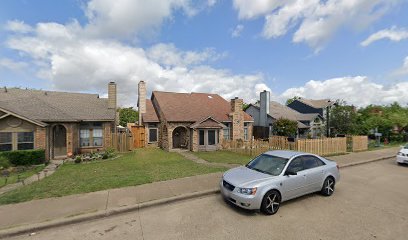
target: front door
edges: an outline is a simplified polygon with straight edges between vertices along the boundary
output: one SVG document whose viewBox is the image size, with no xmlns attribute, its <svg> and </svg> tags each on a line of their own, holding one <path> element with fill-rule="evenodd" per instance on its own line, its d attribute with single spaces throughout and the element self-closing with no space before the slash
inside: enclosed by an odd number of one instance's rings
<svg viewBox="0 0 408 240">
<path fill-rule="evenodd" d="M 199 150 L 202 151 L 213 151 L 217 150 L 217 145 L 219 140 L 218 137 L 218 129 L 200 129 L 199 132 Z"/>
<path fill-rule="evenodd" d="M 54 153 L 54 157 L 62 156 L 66 156 L 67 154 L 66 135 L 66 131 L 65 127 L 61 125 L 58 125 L 54 127 L 53 132 L 53 139 Z"/>
</svg>

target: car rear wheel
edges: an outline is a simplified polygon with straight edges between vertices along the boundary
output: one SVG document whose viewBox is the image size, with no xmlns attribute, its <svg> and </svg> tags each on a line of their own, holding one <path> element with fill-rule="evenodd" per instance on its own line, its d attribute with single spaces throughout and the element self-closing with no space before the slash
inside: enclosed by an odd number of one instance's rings
<svg viewBox="0 0 408 240">
<path fill-rule="evenodd" d="M 327 177 L 324 182 L 321 191 L 322 195 L 326 196 L 330 196 L 334 193 L 335 187 L 335 182 L 333 178 L 331 177 Z"/>
<path fill-rule="evenodd" d="M 279 192 L 275 190 L 270 190 L 272 191 L 267 192 L 264 197 L 262 201 L 261 207 L 261 211 L 264 213 L 268 215 L 272 215 L 276 213 L 279 209 L 281 201 L 281 196 Z"/>
</svg>

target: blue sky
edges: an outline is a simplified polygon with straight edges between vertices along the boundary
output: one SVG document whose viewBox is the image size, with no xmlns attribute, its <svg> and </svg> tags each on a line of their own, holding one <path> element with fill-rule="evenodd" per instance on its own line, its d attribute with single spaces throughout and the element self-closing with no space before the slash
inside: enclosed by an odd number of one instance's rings
<svg viewBox="0 0 408 240">
<path fill-rule="evenodd" d="M 185 0 L 119 1 L 97 0 L 55 0 L 2 0 L 0 6 L 0 86 L 13 86 L 70 91 L 97 92 L 102 95 L 106 94 L 106 83 L 113 80 L 119 84 L 120 100 L 121 105 L 135 105 L 137 82 L 142 79 L 148 82 L 148 90 L 216 92 L 227 98 L 238 96 L 249 102 L 256 100 L 258 93 L 264 89 L 271 90 L 274 99 L 282 102 L 293 95 L 311 98 L 341 98 L 356 105 L 385 104 L 397 101 L 404 105 L 408 103 L 408 57 L 408 14 L 408 4 L 406 0 L 317 0 L 303 1 L 255 0 L 251 1 L 237 0 L 207 0 L 195 1 Z"/>
</svg>

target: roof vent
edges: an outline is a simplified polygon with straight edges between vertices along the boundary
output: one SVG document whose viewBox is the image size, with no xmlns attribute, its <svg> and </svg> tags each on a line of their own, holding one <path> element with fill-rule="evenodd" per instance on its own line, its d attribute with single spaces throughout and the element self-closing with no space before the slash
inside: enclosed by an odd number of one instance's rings
<svg viewBox="0 0 408 240">
<path fill-rule="evenodd" d="M 209 100 L 210 99 L 214 98 L 212 96 L 208 96 Z"/>
</svg>

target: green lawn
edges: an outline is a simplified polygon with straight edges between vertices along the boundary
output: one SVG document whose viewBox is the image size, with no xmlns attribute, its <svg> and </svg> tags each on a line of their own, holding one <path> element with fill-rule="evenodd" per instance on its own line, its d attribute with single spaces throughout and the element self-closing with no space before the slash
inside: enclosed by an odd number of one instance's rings
<svg viewBox="0 0 408 240">
<path fill-rule="evenodd" d="M 0 177 L 0 188 L 6 185 L 16 183 L 18 179 L 18 175 L 20 174 L 20 179 L 25 179 L 31 176 L 36 174 L 42 170 L 43 168 L 44 170 L 45 165 L 38 165 L 40 166 L 36 166 L 33 168 L 28 170 L 21 173 L 12 172 L 8 178 L 7 179 L 7 184 L 4 176 Z"/>
<path fill-rule="evenodd" d="M 199 157 L 209 162 L 227 163 L 236 164 L 240 164 L 244 165 L 248 163 L 252 158 L 252 157 L 245 155 L 228 151 L 223 151 L 219 150 L 221 151 L 207 152 L 195 152 L 194 154 L 198 157 Z"/>
<path fill-rule="evenodd" d="M 127 153 L 117 159 L 78 164 L 70 163 L 62 165 L 54 174 L 42 180 L 7 193 L 0 196 L 0 204 L 5 204 L 14 203 L 44 198 L 63 196 L 73 194 L 90 192 L 120 187 L 131 186 L 160 181 L 196 175 L 224 171 L 227 169 L 220 167 L 211 167 L 195 163 L 187 159 L 176 153 L 171 153 L 158 149 L 138 149 L 131 153 Z"/>
<path fill-rule="evenodd" d="M 375 145 L 375 141 L 371 141 L 369 144 L 368 149 L 368 151 L 377 150 L 388 148 L 395 147 L 404 146 L 408 143 L 404 142 L 390 142 L 390 143 L 386 145 L 385 146 L 382 142 L 380 147 L 376 147 Z"/>
</svg>

